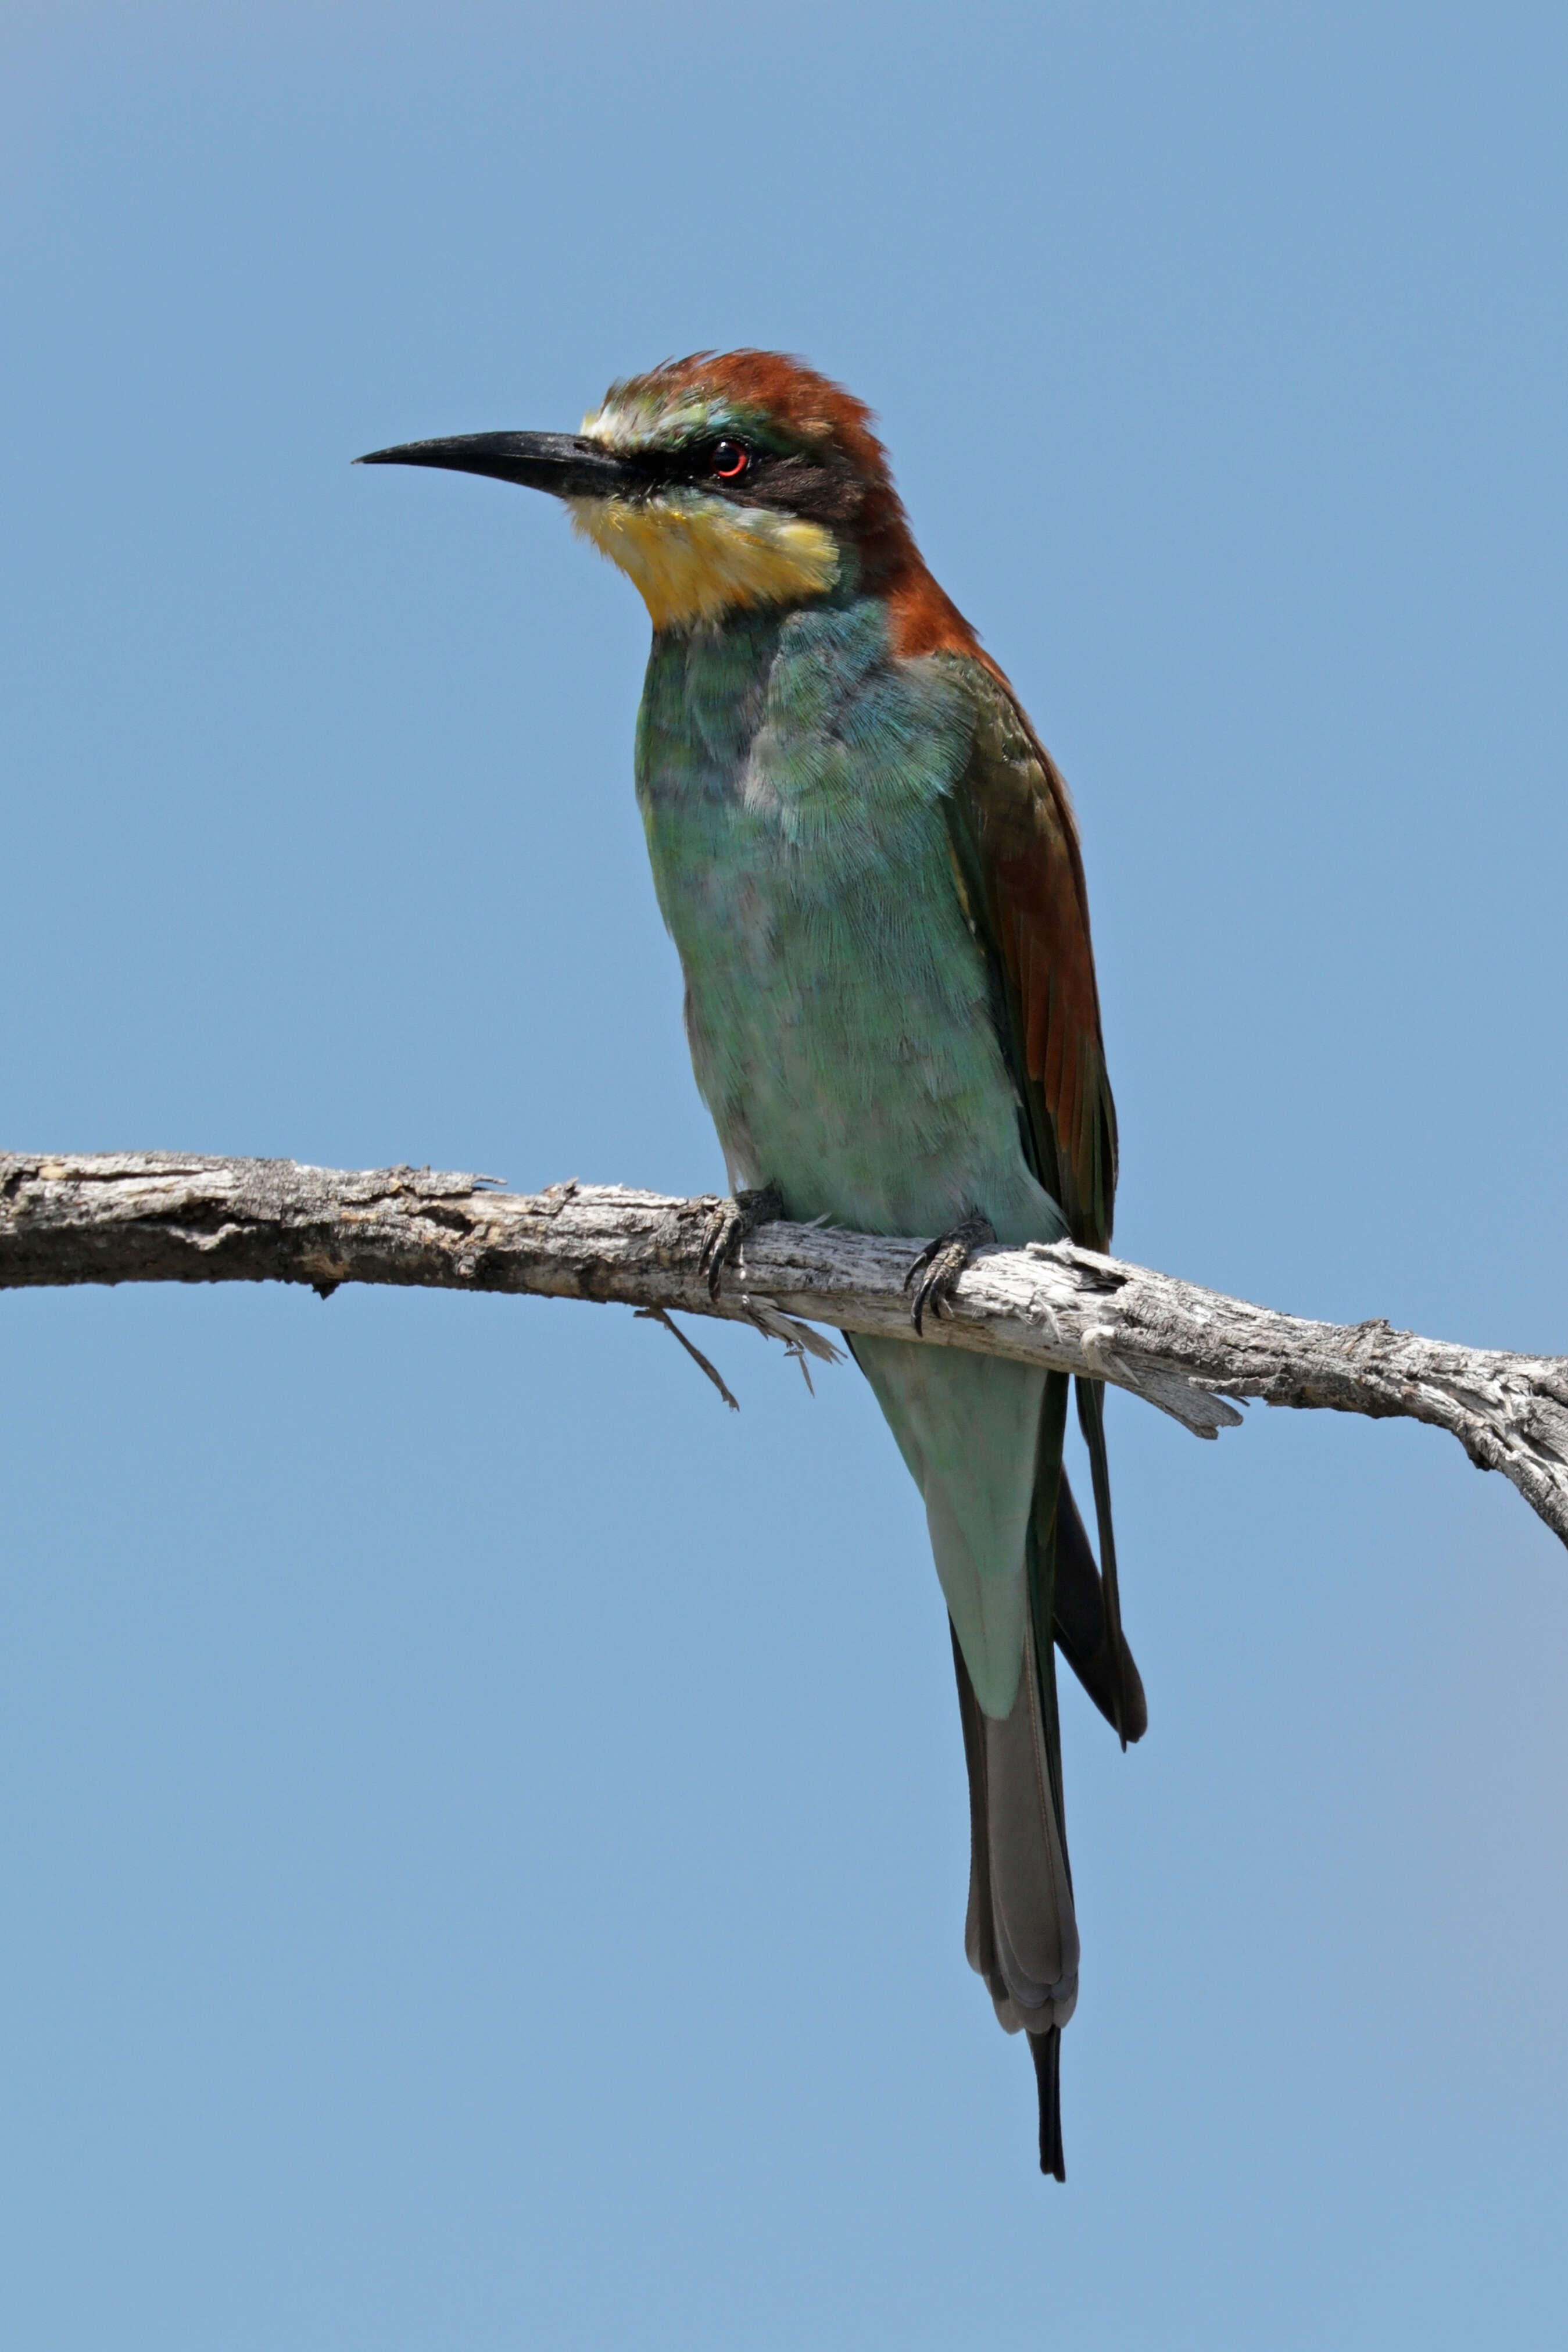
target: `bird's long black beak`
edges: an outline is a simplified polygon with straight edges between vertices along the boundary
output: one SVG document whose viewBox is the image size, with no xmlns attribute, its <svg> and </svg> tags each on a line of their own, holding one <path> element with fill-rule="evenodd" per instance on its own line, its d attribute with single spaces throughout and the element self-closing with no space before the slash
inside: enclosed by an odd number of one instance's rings
<svg viewBox="0 0 1568 2352">
<path fill-rule="evenodd" d="M 400 464 L 465 471 L 547 491 L 562 498 L 606 498 L 648 488 L 646 469 L 580 436 L 539 432 L 503 431 L 420 441 L 371 452 L 353 462 L 360 464 Z"/>
</svg>

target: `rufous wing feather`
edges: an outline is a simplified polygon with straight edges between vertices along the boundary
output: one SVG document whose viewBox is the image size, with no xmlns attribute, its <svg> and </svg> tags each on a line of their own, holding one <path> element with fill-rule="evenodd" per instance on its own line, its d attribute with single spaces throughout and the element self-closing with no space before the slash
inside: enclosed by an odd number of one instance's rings
<svg viewBox="0 0 1568 2352">
<path fill-rule="evenodd" d="M 982 655 L 956 656 L 977 715 L 970 753 L 948 805 L 955 853 L 972 920 L 998 980 L 1005 1042 L 1020 1090 L 1040 1180 L 1060 1202 L 1073 1239 L 1103 1250 L 1111 1237 L 1116 1169 L 1115 1113 L 1106 1072 L 1082 858 L 1066 783 L 1024 716 L 1007 681 Z"/>
</svg>

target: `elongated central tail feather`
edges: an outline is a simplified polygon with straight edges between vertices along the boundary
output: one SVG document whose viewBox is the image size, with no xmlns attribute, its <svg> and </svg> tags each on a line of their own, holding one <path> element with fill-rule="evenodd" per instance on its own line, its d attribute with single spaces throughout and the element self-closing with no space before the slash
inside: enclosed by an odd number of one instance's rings
<svg viewBox="0 0 1568 2352">
<path fill-rule="evenodd" d="M 1064 2182 L 1066 2178 L 1061 2133 L 1060 2080 L 1061 2028 L 1053 2025 L 1041 2033 L 1030 2032 L 1029 2041 L 1036 2075 L 1039 2110 L 1039 2165 L 1042 2175 Z"/>
</svg>

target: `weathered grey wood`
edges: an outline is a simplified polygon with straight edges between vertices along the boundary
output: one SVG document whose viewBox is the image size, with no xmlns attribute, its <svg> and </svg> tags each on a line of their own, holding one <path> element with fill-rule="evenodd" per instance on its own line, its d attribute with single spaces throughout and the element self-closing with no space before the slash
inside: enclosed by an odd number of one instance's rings
<svg viewBox="0 0 1568 2352">
<path fill-rule="evenodd" d="M 287 1280 L 327 1289 L 347 1281 L 539 1294 L 748 1320 L 799 1350 L 833 1352 L 800 1318 L 920 1345 L 959 1346 L 1104 1379 L 1146 1399 L 1207 1437 L 1241 1419 L 1228 1398 L 1417 1419 L 1450 1432 L 1479 1467 L 1501 1471 L 1561 1538 L 1568 1542 L 1568 1360 L 1470 1349 L 1396 1331 L 1381 1320 L 1344 1328 L 1286 1316 L 1067 1244 L 984 1251 L 960 1279 L 952 1311 L 914 1336 L 904 1283 L 920 1244 L 779 1223 L 758 1231 L 715 1302 L 696 1265 L 713 1198 L 681 1199 L 570 1181 L 534 1196 L 507 1194 L 481 1177 L 407 1168 L 346 1173 L 287 1162 L 145 1154 L 51 1155 L 0 1155 L 0 1287 L 142 1281 Z"/>
</svg>

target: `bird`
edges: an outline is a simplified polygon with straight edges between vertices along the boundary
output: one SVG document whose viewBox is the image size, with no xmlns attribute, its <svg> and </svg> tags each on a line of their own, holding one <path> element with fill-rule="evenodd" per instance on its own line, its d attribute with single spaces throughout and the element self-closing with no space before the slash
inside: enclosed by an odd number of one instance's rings
<svg viewBox="0 0 1568 2352">
<path fill-rule="evenodd" d="M 1075 1402 L 1091 1468 L 1099 1562 L 1063 1472 L 1069 1376 L 924 1339 L 977 1250 L 1068 1241 L 1102 1252 L 1110 1243 L 1118 1157 L 1079 835 L 1067 787 L 1003 672 L 922 560 L 867 404 L 798 358 L 744 348 L 696 353 L 615 382 L 576 435 L 507 429 L 378 448 L 357 462 L 457 470 L 547 492 L 642 593 L 653 631 L 635 735 L 635 782 L 659 906 L 683 966 L 686 1033 L 695 1077 L 721 1142 L 731 1192 L 707 1230 L 703 1258 L 715 1296 L 751 1232 L 778 1217 L 916 1240 L 907 1337 L 845 1336 L 920 1493 L 949 1626 L 968 1782 L 971 1855 L 964 1945 L 1006 2031 L 1025 2036 L 1035 2067 L 1040 2172 L 1063 2180 L 1060 2037 L 1077 2003 L 1080 1944 L 1064 1824 L 1056 1651 L 1126 1746 L 1146 1728 L 1145 1689 L 1122 1628 L 1101 1381 L 1079 1379 Z"/>
</svg>

